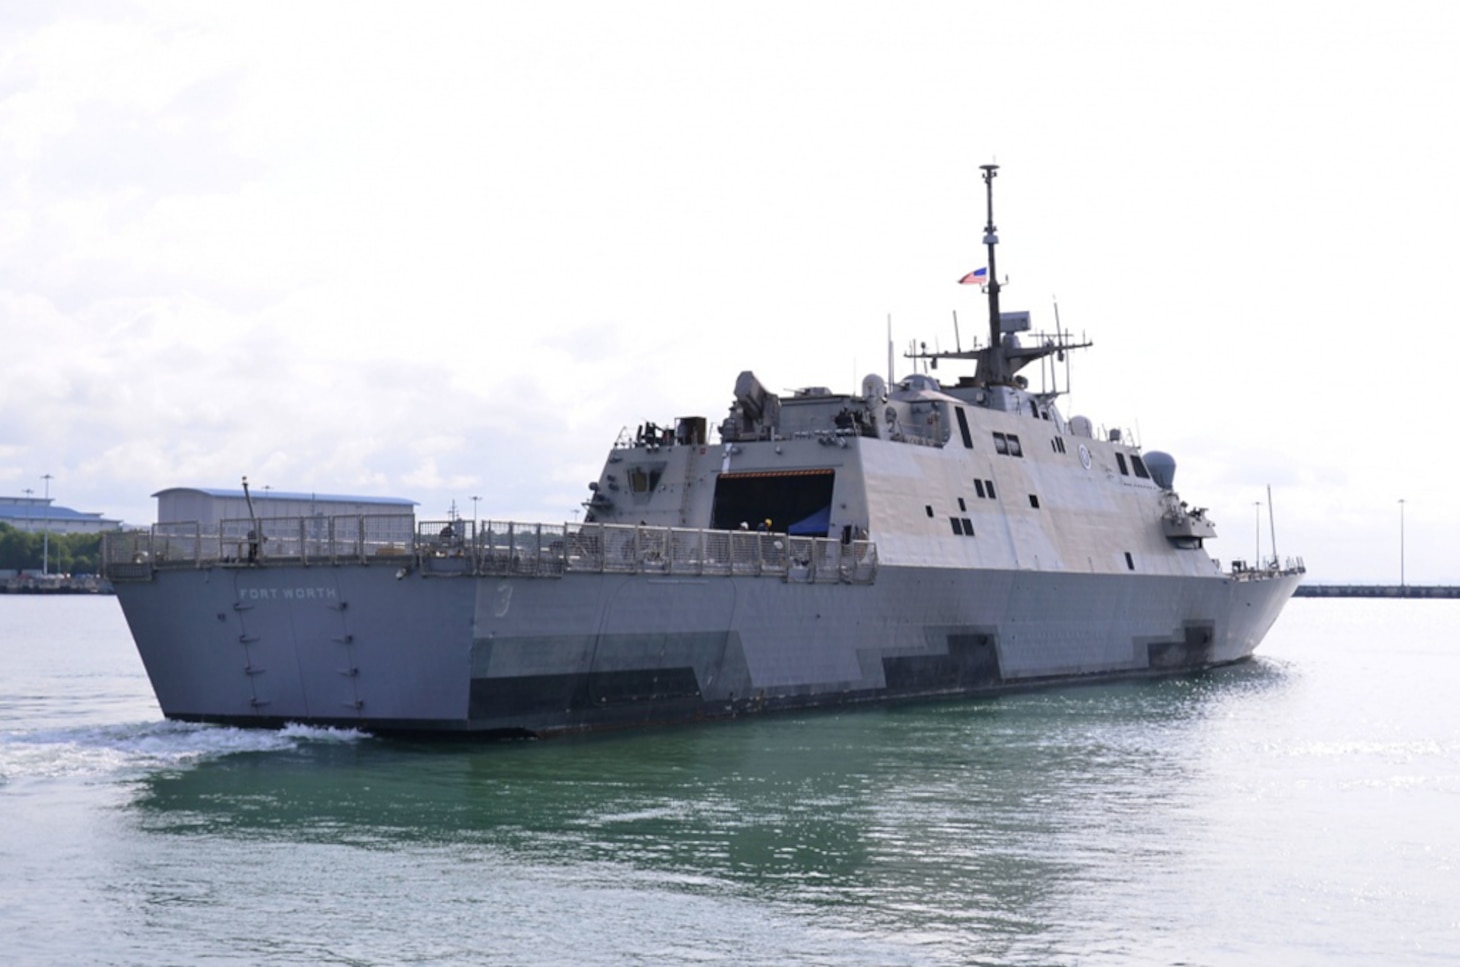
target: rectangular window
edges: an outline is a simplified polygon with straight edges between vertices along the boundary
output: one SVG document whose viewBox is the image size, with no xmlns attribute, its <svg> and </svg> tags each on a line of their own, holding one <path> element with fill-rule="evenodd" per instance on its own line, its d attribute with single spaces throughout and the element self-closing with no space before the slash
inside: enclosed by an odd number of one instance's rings
<svg viewBox="0 0 1460 967">
<path fill-rule="evenodd" d="M 1022 448 L 1018 436 L 1013 434 L 1007 434 L 1007 441 L 1008 451 L 1011 456 L 1022 457 Z"/>
<path fill-rule="evenodd" d="M 955 535 L 962 536 L 964 532 L 961 518 L 956 517 L 949 517 L 952 530 Z"/>
<path fill-rule="evenodd" d="M 1007 454 L 1009 451 L 1006 437 L 1003 433 L 993 432 L 995 451 L 1000 454 Z"/>
<path fill-rule="evenodd" d="M 928 517 L 930 518 L 934 517 L 934 511 L 931 505 L 925 505 L 925 510 Z"/>
<path fill-rule="evenodd" d="M 1150 475 L 1141 457 L 1137 454 L 1132 454 L 1131 459 L 1131 464 L 1136 476 L 1143 479 L 1149 479 Z"/>
<path fill-rule="evenodd" d="M 990 499 L 996 499 L 993 481 L 989 480 L 985 480 L 985 487 L 987 495 Z"/>
<path fill-rule="evenodd" d="M 966 511 L 966 505 L 965 500 L 962 496 L 957 498 L 960 511 Z"/>
<path fill-rule="evenodd" d="M 1039 509 L 1040 505 L 1038 497 L 1034 494 L 1030 494 L 1029 497 L 1030 506 L 1035 509 Z"/>
<path fill-rule="evenodd" d="M 966 518 L 962 518 L 962 522 L 964 530 L 964 535 L 971 537 L 975 536 L 974 528 L 970 519 L 965 517 Z"/>
<path fill-rule="evenodd" d="M 973 449 L 973 443 L 971 433 L 963 407 L 955 407 L 955 415 L 963 442 L 964 446 L 969 449 Z"/>
<path fill-rule="evenodd" d="M 1125 552 L 1124 556 L 1129 570 L 1135 570 L 1135 568 L 1132 556 L 1130 552 Z"/>
<path fill-rule="evenodd" d="M 1129 475 L 1124 455 L 1117 451 L 1115 455 L 1119 470 L 1122 475 Z"/>
<path fill-rule="evenodd" d="M 974 483 L 977 496 L 980 498 L 985 498 L 986 494 L 984 488 L 983 481 L 975 478 Z"/>
</svg>

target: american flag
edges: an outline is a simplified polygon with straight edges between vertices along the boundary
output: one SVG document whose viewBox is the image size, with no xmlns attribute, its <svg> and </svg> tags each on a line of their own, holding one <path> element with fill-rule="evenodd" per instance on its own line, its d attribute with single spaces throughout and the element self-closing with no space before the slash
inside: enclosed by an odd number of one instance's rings
<svg viewBox="0 0 1460 967">
<path fill-rule="evenodd" d="M 963 276 L 959 281 L 960 284 L 985 285 L 988 281 L 986 268 L 980 268 Z"/>
</svg>

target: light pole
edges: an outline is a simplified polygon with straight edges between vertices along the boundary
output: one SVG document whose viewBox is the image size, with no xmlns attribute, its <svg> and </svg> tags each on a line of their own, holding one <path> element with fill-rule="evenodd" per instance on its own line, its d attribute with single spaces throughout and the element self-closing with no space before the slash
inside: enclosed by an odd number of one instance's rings
<svg viewBox="0 0 1460 967">
<path fill-rule="evenodd" d="M 1400 515 L 1400 587 L 1402 593 L 1405 587 L 1405 559 L 1404 520 L 1404 510 L 1405 500 L 1402 498 L 1398 500 Z"/>
<path fill-rule="evenodd" d="M 1261 501 L 1254 501 L 1255 515 L 1255 545 L 1254 568 L 1261 568 L 1260 542 L 1260 510 L 1262 503 Z"/>
<path fill-rule="evenodd" d="M 42 572 L 44 577 L 48 572 L 48 546 L 49 532 L 48 528 L 49 518 L 49 483 L 54 477 L 48 473 L 41 478 L 45 481 L 45 517 L 42 522 L 43 526 L 43 565 Z"/>
<path fill-rule="evenodd" d="M 470 499 L 473 501 L 473 535 L 474 539 L 478 529 L 478 504 L 481 498 L 474 494 Z"/>
</svg>

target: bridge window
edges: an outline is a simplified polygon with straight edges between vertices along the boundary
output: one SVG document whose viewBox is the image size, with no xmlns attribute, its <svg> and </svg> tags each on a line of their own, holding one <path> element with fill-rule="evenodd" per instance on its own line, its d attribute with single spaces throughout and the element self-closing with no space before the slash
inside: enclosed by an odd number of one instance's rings
<svg viewBox="0 0 1460 967">
<path fill-rule="evenodd" d="M 1150 479 L 1149 473 L 1141 457 L 1136 454 L 1131 454 L 1131 464 L 1136 476 L 1143 479 Z"/>
<path fill-rule="evenodd" d="M 995 432 L 993 434 L 995 449 L 997 453 L 1018 457 L 1022 457 L 1022 447 L 1018 436 L 1014 434 L 1007 434 Z"/>
<path fill-rule="evenodd" d="M 1119 470 L 1122 475 L 1129 475 L 1125 458 L 1123 453 L 1117 451 L 1115 455 Z"/>
<path fill-rule="evenodd" d="M 971 433 L 963 407 L 955 407 L 955 415 L 963 442 L 964 446 L 969 449 L 973 449 L 973 443 Z"/>
<path fill-rule="evenodd" d="M 628 470 L 628 480 L 631 493 L 641 494 L 650 492 L 657 488 L 660 479 L 662 475 L 662 468 L 647 469 L 642 467 L 633 467 Z"/>
</svg>

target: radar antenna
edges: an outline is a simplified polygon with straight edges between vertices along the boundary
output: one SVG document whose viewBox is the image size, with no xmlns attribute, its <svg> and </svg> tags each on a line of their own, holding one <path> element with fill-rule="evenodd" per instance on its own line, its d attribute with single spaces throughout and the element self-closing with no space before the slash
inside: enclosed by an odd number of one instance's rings
<svg viewBox="0 0 1460 967">
<path fill-rule="evenodd" d="M 989 313 L 989 351 L 987 358 L 988 371 L 985 378 L 990 384 L 1007 382 L 1011 374 L 1003 355 L 998 350 L 1001 335 L 1000 316 L 1000 286 L 996 265 L 997 232 L 993 215 L 993 179 L 997 176 L 998 164 L 986 164 L 981 166 L 986 190 L 987 219 L 983 239 L 987 252 L 988 274 L 987 290 Z"/>
</svg>

